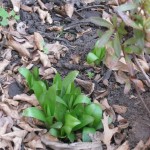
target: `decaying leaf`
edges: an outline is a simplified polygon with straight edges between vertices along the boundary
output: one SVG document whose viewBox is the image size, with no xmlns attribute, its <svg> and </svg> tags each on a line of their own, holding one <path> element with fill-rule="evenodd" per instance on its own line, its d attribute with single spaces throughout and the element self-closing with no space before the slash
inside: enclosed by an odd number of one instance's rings
<svg viewBox="0 0 150 150">
<path fill-rule="evenodd" d="M 42 9 L 43 9 L 47 10 L 46 6 L 44 4 L 41 0 L 37 0 L 37 1 Z"/>
<path fill-rule="evenodd" d="M 118 105 L 113 105 L 113 107 L 114 111 L 118 113 L 119 114 L 123 114 L 127 111 L 127 107 Z"/>
<path fill-rule="evenodd" d="M 2 109 L 7 115 L 13 117 L 11 118 L 19 119 L 20 117 L 17 110 L 10 109 L 9 106 L 1 102 L 0 105 L 0 109 Z"/>
<path fill-rule="evenodd" d="M 129 149 L 129 145 L 128 141 L 126 141 L 120 146 L 115 150 L 129 150 L 130 148 Z"/>
<path fill-rule="evenodd" d="M 141 139 L 139 142 L 133 150 L 143 150 L 144 144 L 144 143 Z"/>
<path fill-rule="evenodd" d="M 145 91 L 143 83 L 141 80 L 133 78 L 131 78 L 131 80 L 135 85 L 137 88 L 144 92 Z"/>
<path fill-rule="evenodd" d="M 43 144 L 42 144 L 40 139 L 33 139 L 33 140 L 28 142 L 26 145 L 32 149 L 44 149 L 44 148 Z"/>
<path fill-rule="evenodd" d="M 110 147 L 111 140 L 113 135 L 118 131 L 118 128 L 117 127 L 112 129 L 109 128 L 108 123 L 109 125 L 108 121 L 109 115 L 108 117 L 104 111 L 103 116 L 103 120 L 102 121 L 104 128 L 103 137 L 104 135 L 103 139 L 104 145 L 105 143 L 107 147 Z"/>
<path fill-rule="evenodd" d="M 53 21 L 49 13 L 47 12 L 49 11 L 44 11 L 38 7 L 35 6 L 34 8 L 34 12 L 36 12 L 37 11 L 42 22 L 43 23 L 45 23 L 45 21 L 50 24 L 52 24 Z"/>
<path fill-rule="evenodd" d="M 43 65 L 43 66 L 49 68 L 47 67 L 51 67 L 51 64 L 47 54 L 46 54 L 42 52 L 38 51 L 39 55 L 40 55 L 40 59 Z"/>
<path fill-rule="evenodd" d="M 95 84 L 90 81 L 87 81 L 79 79 L 76 78 L 76 82 L 85 89 L 88 94 L 86 95 L 91 95 L 94 90 L 95 86 Z"/>
<path fill-rule="evenodd" d="M 17 27 L 17 31 L 21 34 L 27 35 L 25 34 L 27 34 L 25 30 L 27 29 L 25 28 L 27 28 L 25 23 L 24 22 L 20 22 L 19 24 L 18 22 L 16 29 Z"/>
<path fill-rule="evenodd" d="M 12 47 L 12 48 L 18 52 L 21 56 L 24 56 L 30 58 L 30 54 L 29 51 L 18 42 L 11 39 L 11 40 L 8 41 L 8 46 Z"/>
<path fill-rule="evenodd" d="M 14 145 L 14 150 L 20 150 L 22 145 L 22 138 L 18 137 L 16 137 L 13 139 Z"/>
<path fill-rule="evenodd" d="M 19 12 L 20 8 L 21 0 L 11 0 L 13 7 L 13 8 L 15 12 Z"/>
<path fill-rule="evenodd" d="M 88 4 L 94 2 L 96 0 L 81 0 L 82 2 L 83 3 Z"/>
<path fill-rule="evenodd" d="M 39 104 L 37 99 L 36 98 L 34 94 L 33 94 L 30 96 L 26 94 L 19 94 L 21 95 L 17 95 L 13 97 L 13 101 L 14 100 L 24 101 L 29 103 L 34 106 L 37 106 Z"/>
<path fill-rule="evenodd" d="M 65 11 L 67 15 L 71 18 L 73 14 L 74 10 L 74 3 L 66 3 L 65 6 Z"/>
<path fill-rule="evenodd" d="M 11 61 L 9 61 L 6 59 L 4 59 L 4 60 L 0 62 L 0 74 L 3 72 L 10 62 Z"/>
<path fill-rule="evenodd" d="M 34 32 L 34 37 L 35 45 L 37 46 L 38 50 L 43 50 L 44 46 L 44 40 L 40 33 L 36 32 Z"/>
</svg>

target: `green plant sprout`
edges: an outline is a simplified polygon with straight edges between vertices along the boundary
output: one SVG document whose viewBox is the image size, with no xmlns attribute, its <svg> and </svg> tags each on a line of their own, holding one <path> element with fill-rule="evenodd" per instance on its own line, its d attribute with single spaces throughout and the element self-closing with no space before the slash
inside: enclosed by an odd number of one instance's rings
<svg viewBox="0 0 150 150">
<path fill-rule="evenodd" d="M 16 14 L 12 9 L 12 11 L 8 13 L 4 8 L 0 7 L 0 18 L 1 16 L 0 25 L 3 26 L 7 26 L 8 24 L 9 19 L 13 19 L 18 20 L 21 18 L 19 17 L 21 16 L 17 15 Z"/>
<path fill-rule="evenodd" d="M 54 78 L 51 86 L 49 86 L 44 81 L 39 78 L 39 72 L 38 68 L 33 68 L 32 72 L 25 68 L 20 68 L 19 71 L 25 78 L 29 89 L 33 91 L 42 109 L 35 107 L 31 107 L 24 110 L 23 115 L 28 117 L 32 117 L 44 122 L 50 134 L 56 137 L 61 138 L 66 138 L 73 142 L 76 140 L 76 133 L 82 133 L 82 140 L 85 142 L 91 141 L 91 140 L 88 134 L 91 133 L 95 133 L 95 131 L 102 128 L 102 109 L 99 104 L 91 102 L 91 99 L 82 93 L 80 88 L 75 85 L 74 81 L 79 72 L 75 71 L 70 72 L 63 80 L 60 75 L 56 74 Z"/>
<path fill-rule="evenodd" d="M 94 73 L 89 71 L 87 73 L 88 78 L 91 79 L 94 77 Z"/>
</svg>

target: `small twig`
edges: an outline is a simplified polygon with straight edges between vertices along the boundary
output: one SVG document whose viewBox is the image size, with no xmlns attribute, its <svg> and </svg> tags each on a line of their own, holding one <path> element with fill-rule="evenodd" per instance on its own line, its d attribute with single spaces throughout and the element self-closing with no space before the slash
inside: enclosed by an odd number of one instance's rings
<svg viewBox="0 0 150 150">
<path fill-rule="evenodd" d="M 134 54 L 133 56 L 135 61 L 140 70 L 148 82 L 149 86 L 150 84 L 150 78 L 149 77 L 144 70 L 140 64 L 138 60 Z"/>
<path fill-rule="evenodd" d="M 146 104 L 144 100 L 140 94 L 139 89 L 138 91 L 137 87 L 135 87 L 136 91 L 138 95 L 138 96 L 146 109 L 150 115 L 150 111 Z"/>
<path fill-rule="evenodd" d="M 77 10 L 77 12 L 87 9 L 96 8 L 96 7 L 100 7 L 104 8 L 106 6 L 102 5 L 94 5 L 92 6 L 88 6 Z"/>
</svg>

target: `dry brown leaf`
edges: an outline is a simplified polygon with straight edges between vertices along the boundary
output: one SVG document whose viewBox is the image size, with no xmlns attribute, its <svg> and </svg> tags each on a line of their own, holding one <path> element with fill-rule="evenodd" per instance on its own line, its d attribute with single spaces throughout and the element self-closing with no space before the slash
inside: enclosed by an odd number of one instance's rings
<svg viewBox="0 0 150 150">
<path fill-rule="evenodd" d="M 149 138 L 144 146 L 144 148 L 142 149 L 146 150 L 150 149 L 150 138 Z"/>
<path fill-rule="evenodd" d="M 65 11 L 67 15 L 71 18 L 73 14 L 74 10 L 74 3 L 66 3 L 65 6 Z"/>
<path fill-rule="evenodd" d="M 43 144 L 42 144 L 40 139 L 33 139 L 33 140 L 27 143 L 26 145 L 31 148 L 34 149 L 44 149 L 44 148 Z"/>
<path fill-rule="evenodd" d="M 21 0 L 11 0 L 13 7 L 13 8 L 15 12 L 19 12 L 20 8 L 20 6 Z"/>
<path fill-rule="evenodd" d="M 16 28 L 19 33 L 22 34 L 26 35 L 27 33 L 26 32 L 26 28 L 27 28 L 25 23 L 23 22 L 19 22 L 21 23 L 18 23 Z"/>
<path fill-rule="evenodd" d="M 133 78 L 131 78 L 131 80 L 135 85 L 138 89 L 144 92 L 145 91 L 143 83 L 141 80 Z"/>
<path fill-rule="evenodd" d="M 128 141 L 125 141 L 122 145 L 117 148 L 116 150 L 130 150 Z"/>
<path fill-rule="evenodd" d="M 34 12 L 36 12 L 37 11 L 42 22 L 43 23 L 45 23 L 45 19 L 47 23 L 52 24 L 53 21 L 50 14 L 49 15 L 48 11 L 44 11 L 38 7 L 34 7 Z"/>
<path fill-rule="evenodd" d="M 145 61 L 141 59 L 138 59 L 139 62 L 141 66 L 145 71 L 145 72 L 149 72 L 150 68 L 149 69 L 149 64 Z"/>
<path fill-rule="evenodd" d="M 47 10 L 46 6 L 44 4 L 41 0 L 37 0 L 37 1 L 42 9 L 43 9 Z"/>
<path fill-rule="evenodd" d="M 18 42 L 11 39 L 11 40 L 8 41 L 8 46 L 12 47 L 12 48 L 18 52 L 21 56 L 24 56 L 30 58 L 30 54 L 29 51 Z"/>
<path fill-rule="evenodd" d="M 126 113 L 127 109 L 127 107 L 118 105 L 113 105 L 113 108 L 115 112 L 119 114 L 123 114 Z"/>
<path fill-rule="evenodd" d="M 119 125 L 117 126 L 121 129 L 125 129 L 128 128 L 129 124 L 129 123 L 127 119 L 120 119 L 119 121 Z"/>
<path fill-rule="evenodd" d="M 144 144 L 144 143 L 141 139 L 139 142 L 133 150 L 143 150 Z"/>
<path fill-rule="evenodd" d="M 103 116 L 102 122 L 104 127 L 103 137 L 104 135 L 103 139 L 104 145 L 105 143 L 107 147 L 110 147 L 111 140 L 113 135 L 118 131 L 118 128 L 117 127 L 112 129 L 109 128 L 108 123 L 109 125 L 108 121 L 109 115 L 108 117 L 104 111 Z"/>
<path fill-rule="evenodd" d="M 3 125 L 2 127 L 1 125 L 0 131 L 0 135 L 2 135 L 6 133 L 7 127 L 9 125 L 9 121 L 7 119 L 6 121 Z M 0 118 L 0 120 L 1 120 L 1 119 Z"/>
<path fill-rule="evenodd" d="M 11 118 L 19 119 L 20 118 L 17 110 L 10 109 L 9 106 L 1 102 L 0 103 L 0 109 L 2 109 L 6 114 L 7 115 L 13 117 Z"/>
<path fill-rule="evenodd" d="M 6 140 L 0 140 L 0 149 L 4 149 L 4 150 L 8 148 L 10 149 L 8 150 L 13 150 L 13 148 L 11 144 L 12 143 Z"/>
<path fill-rule="evenodd" d="M 21 150 L 22 140 L 23 139 L 19 137 L 15 137 L 13 140 L 14 144 L 14 150 Z"/>
<path fill-rule="evenodd" d="M 42 63 L 44 67 L 48 68 L 51 67 L 51 64 L 47 54 L 46 54 L 42 52 L 38 51 L 38 52 L 40 56 L 41 63 Z"/>
<path fill-rule="evenodd" d="M 6 59 L 4 59 L 4 60 L 0 62 L 0 74 L 3 72 L 10 62 L 11 61 L 9 61 Z"/>
<path fill-rule="evenodd" d="M 76 82 L 85 89 L 88 94 L 87 93 L 88 96 L 91 95 L 94 90 L 95 86 L 95 84 L 90 81 L 87 81 L 76 78 Z"/>
<path fill-rule="evenodd" d="M 30 7 L 26 5 L 21 4 L 20 8 L 25 11 L 29 12 L 33 12 L 32 7 Z"/>
<path fill-rule="evenodd" d="M 96 0 L 81 0 L 82 3 L 88 4 L 94 2 Z"/>
<path fill-rule="evenodd" d="M 51 54 L 55 56 L 55 58 L 59 60 L 61 55 L 67 51 L 68 51 L 68 48 L 66 46 L 62 45 L 57 41 L 58 42 L 56 42 L 53 44 L 46 44 L 45 46 L 48 50 L 48 54 Z"/>
<path fill-rule="evenodd" d="M 36 32 L 34 32 L 34 37 L 35 45 L 37 46 L 38 50 L 41 50 L 42 51 L 44 47 L 44 40 L 40 33 Z"/>
<path fill-rule="evenodd" d="M 11 99 L 5 98 L 3 95 L 2 97 L 2 102 L 5 102 L 9 104 L 9 105 L 18 106 L 18 102 Z"/>
<path fill-rule="evenodd" d="M 33 128 L 28 124 L 25 122 L 20 122 L 19 121 L 18 126 L 25 130 L 29 132 L 42 131 L 44 129 L 37 128 Z"/>
<path fill-rule="evenodd" d="M 26 94 L 22 94 L 18 95 L 15 95 L 13 98 L 13 100 L 18 100 L 27 102 L 32 105 L 35 106 L 37 106 L 39 104 L 37 99 L 36 98 L 34 94 L 33 94 L 30 96 Z"/>
</svg>

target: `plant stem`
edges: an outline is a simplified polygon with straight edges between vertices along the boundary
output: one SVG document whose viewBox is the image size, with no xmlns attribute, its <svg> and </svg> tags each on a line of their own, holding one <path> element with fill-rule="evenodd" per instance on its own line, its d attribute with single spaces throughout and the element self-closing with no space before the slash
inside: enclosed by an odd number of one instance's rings
<svg viewBox="0 0 150 150">
<path fill-rule="evenodd" d="M 140 70 L 146 79 L 149 85 L 150 85 L 150 78 L 149 77 L 144 70 L 140 64 L 138 60 L 134 54 L 133 56 L 135 61 Z"/>
</svg>

